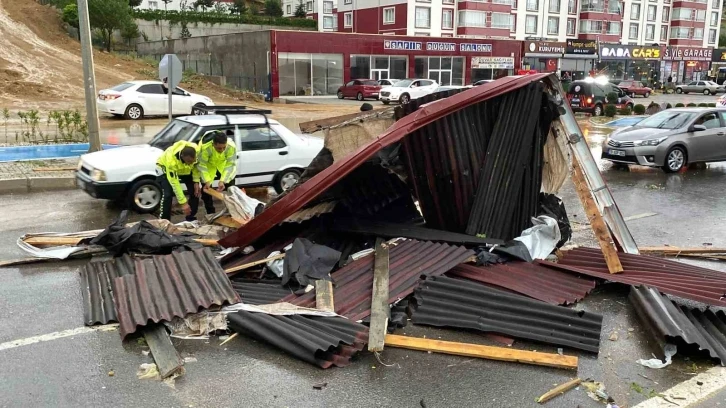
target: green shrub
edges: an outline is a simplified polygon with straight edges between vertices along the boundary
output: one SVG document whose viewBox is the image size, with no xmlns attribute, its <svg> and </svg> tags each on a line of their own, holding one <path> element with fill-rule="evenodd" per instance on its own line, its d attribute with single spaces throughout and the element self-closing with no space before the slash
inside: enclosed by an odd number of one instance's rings
<svg viewBox="0 0 726 408">
<path fill-rule="evenodd" d="M 670 109 L 674 107 L 669 103 L 666 104 L 666 109 Z"/>
<path fill-rule="evenodd" d="M 697 104 L 695 103 L 689 103 L 685 106 L 688 107 L 697 107 Z"/>
<path fill-rule="evenodd" d="M 716 104 L 714 103 L 709 103 L 708 102 L 707 107 L 716 107 Z"/>
<path fill-rule="evenodd" d="M 605 106 L 604 112 L 605 116 L 609 117 L 613 117 L 615 116 L 617 112 L 617 108 L 616 106 L 612 104 L 609 104 Z"/>
<path fill-rule="evenodd" d="M 632 110 L 631 110 L 630 106 L 627 105 L 625 106 L 619 110 L 618 114 L 620 115 L 629 116 L 632 114 Z"/>
<path fill-rule="evenodd" d="M 149 21 L 153 21 L 166 20 L 170 23 L 205 23 L 210 24 L 229 23 L 284 26 L 296 27 L 317 28 L 317 21 L 308 19 L 262 16 L 252 12 L 252 7 L 250 7 L 250 14 L 233 14 L 221 13 L 213 11 L 202 12 L 190 11 L 134 9 L 130 10 L 134 18 Z"/>
<path fill-rule="evenodd" d="M 675 107 L 677 108 L 681 108 L 686 106 L 682 103 L 676 103 Z"/>
<path fill-rule="evenodd" d="M 708 103 L 700 103 L 699 102 L 698 107 L 708 107 Z"/>
<path fill-rule="evenodd" d="M 633 111 L 636 115 L 643 115 L 645 112 L 646 108 L 645 106 L 641 104 L 638 104 L 634 106 Z"/>
<path fill-rule="evenodd" d="M 618 97 L 619 99 L 618 93 L 614 92 L 611 92 L 607 94 L 607 102 L 611 104 L 614 104 L 618 102 Z"/>
</svg>

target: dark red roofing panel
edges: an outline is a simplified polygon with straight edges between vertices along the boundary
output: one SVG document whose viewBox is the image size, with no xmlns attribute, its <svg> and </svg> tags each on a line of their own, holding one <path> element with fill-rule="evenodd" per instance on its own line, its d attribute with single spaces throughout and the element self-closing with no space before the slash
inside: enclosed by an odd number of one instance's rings
<svg viewBox="0 0 726 408">
<path fill-rule="evenodd" d="M 542 265 L 559 270 L 573 272 L 611 281 L 632 285 L 646 285 L 656 288 L 664 293 L 717 306 L 726 306 L 726 273 L 716 271 L 666 259 L 647 256 L 619 253 L 619 257 L 624 269 L 622 273 L 610 274 L 600 249 L 590 248 L 578 248 L 566 252 L 564 257 L 557 264 L 544 261 L 537 261 Z"/>
<path fill-rule="evenodd" d="M 122 338 L 151 322 L 169 321 L 175 317 L 183 317 L 214 305 L 234 304 L 239 302 L 239 298 L 226 275 L 208 248 L 182 252 L 142 259 L 134 259 L 135 274 L 127 275 L 115 278 L 113 284 L 116 309 Z"/>
<path fill-rule="evenodd" d="M 528 84 L 542 80 L 552 74 L 535 74 L 531 75 L 506 77 L 492 83 L 476 87 L 452 96 L 424 106 L 394 123 L 387 131 L 354 153 L 336 162 L 293 190 L 243 227 L 218 242 L 225 247 L 244 247 L 258 239 L 266 232 L 286 219 L 309 203 L 356 168 L 371 158 L 381 149 L 401 140 L 412 132 L 463 108 L 523 87 Z"/>
<path fill-rule="evenodd" d="M 524 262 L 511 262 L 505 264 L 501 264 L 484 267 L 462 264 L 447 272 L 446 276 L 464 278 L 475 281 L 499 286 L 513 291 L 554 305 L 571 304 L 583 298 L 595 287 L 596 283 L 594 279 L 583 278 L 578 276 L 544 267 L 540 265 Z"/>
</svg>

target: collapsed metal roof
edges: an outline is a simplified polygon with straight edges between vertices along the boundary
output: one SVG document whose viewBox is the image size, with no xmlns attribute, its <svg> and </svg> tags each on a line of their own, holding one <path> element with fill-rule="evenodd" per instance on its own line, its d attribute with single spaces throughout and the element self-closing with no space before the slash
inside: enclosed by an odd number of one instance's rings
<svg viewBox="0 0 726 408">
<path fill-rule="evenodd" d="M 86 325 L 105 324 L 118 321 L 113 293 L 113 283 L 114 279 L 122 276 L 133 274 L 135 270 L 133 259 L 127 255 L 105 262 L 89 262 L 80 269 L 81 286 L 84 314 L 84 322 Z"/>
</svg>

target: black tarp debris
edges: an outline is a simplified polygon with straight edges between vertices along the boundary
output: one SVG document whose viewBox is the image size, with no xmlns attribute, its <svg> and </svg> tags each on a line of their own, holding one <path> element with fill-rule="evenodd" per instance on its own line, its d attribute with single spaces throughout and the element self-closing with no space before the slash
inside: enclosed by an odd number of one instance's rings
<svg viewBox="0 0 726 408">
<path fill-rule="evenodd" d="M 572 236 L 572 230 L 564 204 L 560 198 L 553 194 L 549 194 L 540 192 L 539 197 L 539 210 L 538 215 L 546 215 L 556 220 L 560 231 L 561 237 L 556 246 L 557 248 L 561 248 L 564 244 L 570 240 Z"/>
<path fill-rule="evenodd" d="M 282 279 L 282 284 L 286 286 L 291 279 L 296 280 L 303 288 L 312 283 L 313 280 L 330 280 L 330 272 L 340 259 L 341 253 L 323 245 L 318 245 L 305 238 L 296 238 L 292 247 L 286 254 Z"/>
</svg>

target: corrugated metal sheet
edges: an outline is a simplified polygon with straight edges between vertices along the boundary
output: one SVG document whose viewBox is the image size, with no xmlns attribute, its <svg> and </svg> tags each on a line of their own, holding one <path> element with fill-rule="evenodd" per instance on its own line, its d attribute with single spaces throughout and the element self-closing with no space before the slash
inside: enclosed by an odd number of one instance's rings
<svg viewBox="0 0 726 408">
<path fill-rule="evenodd" d="M 585 297 L 596 285 L 596 280 L 576 276 L 569 273 L 558 271 L 535 264 L 524 262 L 511 262 L 504 264 L 500 264 L 483 267 L 464 264 L 458 266 L 445 274 L 450 277 L 458 277 L 502 287 L 538 300 L 557 305 L 572 304 Z"/>
<path fill-rule="evenodd" d="M 471 329 L 590 351 L 598 353 L 603 316 L 596 314 L 548 304 L 522 296 L 494 289 L 471 281 L 442 277 L 431 277 L 420 283 L 415 293 L 415 306 L 411 321 L 415 324 Z"/>
<path fill-rule="evenodd" d="M 538 82 L 552 74 L 536 74 L 532 75 L 506 77 L 484 87 L 476 87 L 441 100 L 423 106 L 415 112 L 402 118 L 376 139 L 354 153 L 328 167 L 303 184 L 293 190 L 237 231 L 221 240 L 220 244 L 226 247 L 244 247 L 255 241 L 272 228 L 311 202 L 372 157 L 383 148 L 400 141 L 410 134 L 444 117 L 467 107 L 526 86 L 531 83 Z"/>
<path fill-rule="evenodd" d="M 134 260 L 135 274 L 122 276 L 113 280 L 113 286 L 120 333 L 123 338 L 151 322 L 157 323 L 163 320 L 169 321 L 175 317 L 183 317 L 214 305 L 221 305 L 239 303 L 239 298 L 226 275 L 208 248 L 196 250 L 180 252 L 162 256 Z"/>
<path fill-rule="evenodd" d="M 601 251 L 593 248 L 578 248 L 566 252 L 564 257 L 556 264 L 544 261 L 538 261 L 541 265 L 560 270 L 582 274 L 611 281 L 632 285 L 646 285 L 656 288 L 664 293 L 717 306 L 726 306 L 726 273 L 716 271 L 666 259 L 647 256 L 620 253 L 619 257 L 624 269 L 622 273 L 610 274 Z"/>
<path fill-rule="evenodd" d="M 421 275 L 439 276 L 474 255 L 474 252 L 463 247 L 410 240 L 405 240 L 392 247 L 389 252 L 389 304 L 405 297 L 412 293 Z M 351 263 L 331 274 L 334 285 L 335 310 L 338 314 L 349 318 L 354 321 L 360 320 L 370 315 L 372 291 L 374 255 L 370 255 Z M 298 297 L 294 295 L 289 296 L 281 300 L 301 306 L 315 307 L 315 296 L 314 291 Z"/>
<path fill-rule="evenodd" d="M 333 211 L 338 203 L 337 201 L 331 201 L 318 204 L 312 207 L 303 209 L 297 212 L 286 219 L 282 222 L 289 223 L 301 223 L 312 218 L 319 216 L 323 214 L 329 213 Z"/>
<path fill-rule="evenodd" d="M 242 302 L 250 304 L 259 305 L 275 303 L 281 299 L 293 293 L 290 288 L 281 286 L 281 281 L 263 281 L 252 279 L 232 278 L 232 286 L 239 296 Z"/>
<path fill-rule="evenodd" d="M 134 273 L 134 262 L 132 258 L 127 255 L 105 262 L 89 262 L 80 269 L 81 286 L 84 314 L 84 322 L 86 325 L 105 324 L 118 321 L 116 310 L 114 303 L 113 286 L 113 280 L 118 277 L 128 275 Z"/>
<path fill-rule="evenodd" d="M 679 306 L 653 288 L 645 286 L 631 287 L 629 298 L 638 315 L 648 328 L 647 332 L 652 333 L 661 344 L 668 342 L 695 347 L 700 351 L 706 351 L 712 358 L 719 359 L 722 365 L 726 365 L 726 314 L 722 311 L 714 312 L 710 310 L 703 311 Z M 679 347 L 679 352 L 686 352 L 688 348 Z"/>
<path fill-rule="evenodd" d="M 275 316 L 262 313 L 256 313 L 242 311 L 228 315 L 229 326 L 235 331 L 261 340 L 277 347 L 299 359 L 324 368 L 328 368 L 332 366 L 342 367 L 349 364 L 351 356 L 362 350 L 367 341 L 368 335 L 367 327 L 344 318 L 336 317 L 284 316 Z"/>
</svg>

